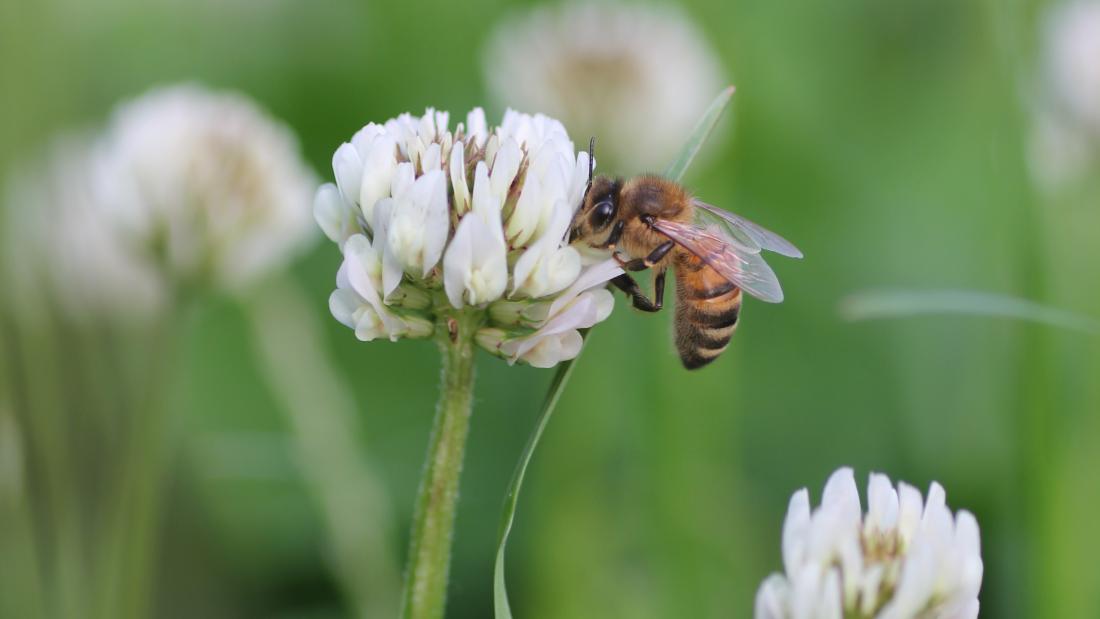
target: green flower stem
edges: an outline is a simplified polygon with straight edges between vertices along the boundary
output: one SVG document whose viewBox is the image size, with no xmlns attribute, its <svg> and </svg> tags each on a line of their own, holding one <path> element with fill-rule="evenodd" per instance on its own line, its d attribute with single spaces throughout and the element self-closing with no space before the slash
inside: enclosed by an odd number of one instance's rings
<svg viewBox="0 0 1100 619">
<path fill-rule="evenodd" d="M 321 345 L 323 333 L 310 299 L 292 278 L 275 276 L 248 297 L 249 316 L 258 357 L 287 417 L 302 471 L 326 525 L 335 574 L 357 618 L 395 617 L 400 593 L 400 569 L 386 534 L 392 521 L 390 497 L 358 444 L 359 431 L 353 394 L 339 377 L 327 350 Z"/>
<path fill-rule="evenodd" d="M 176 334 L 185 313 L 172 308 L 134 342 L 127 341 L 127 353 L 134 353 L 135 358 L 128 360 L 124 391 L 127 399 L 125 421 L 128 431 L 120 451 L 116 492 L 108 509 L 102 556 L 101 577 L 103 581 L 98 611 L 100 617 L 115 619 L 138 619 L 152 614 L 163 480 L 171 456 L 169 395 L 178 341 Z"/>
<path fill-rule="evenodd" d="M 402 615 L 407 619 L 440 619 L 444 614 L 451 548 L 460 477 L 472 406 L 474 375 L 474 334 L 484 317 L 478 313 L 466 312 L 442 318 L 437 335 L 443 360 L 441 390 L 413 520 Z"/>
</svg>

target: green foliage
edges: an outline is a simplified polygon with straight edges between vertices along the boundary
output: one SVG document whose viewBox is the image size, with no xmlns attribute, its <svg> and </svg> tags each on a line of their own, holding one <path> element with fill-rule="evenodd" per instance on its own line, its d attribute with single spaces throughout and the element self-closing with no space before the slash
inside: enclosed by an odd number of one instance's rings
<svg viewBox="0 0 1100 619">
<path fill-rule="evenodd" d="M 749 616 L 755 586 L 780 566 L 780 529 L 788 498 L 799 487 L 817 488 L 838 465 L 885 472 L 924 488 L 933 478 L 945 484 L 950 506 L 975 511 L 983 530 L 985 617 L 1100 617 L 1094 565 L 1100 546 L 1100 487 L 1091 476 L 1100 466 L 1100 350 L 1094 337 L 1019 321 L 952 314 L 850 323 L 837 314 L 838 301 L 864 289 L 993 291 L 1083 316 L 1100 317 L 1095 265 L 1100 264 L 1100 216 L 1095 193 L 1040 193 L 1031 182 L 1027 158 L 1031 121 L 1021 89 L 1032 85 L 1038 12 L 973 0 L 818 3 L 720 3 L 689 0 L 682 5 L 716 47 L 737 93 L 736 135 L 715 136 L 708 154 L 692 164 L 691 189 L 704 200 L 734 210 L 789 238 L 812 258 L 772 263 L 788 296 L 781 306 L 746 301 L 743 320 L 724 358 L 700 372 L 683 372 L 669 343 L 670 312 L 639 316 L 621 305 L 588 344 L 529 469 L 523 524 L 510 535 L 511 603 L 537 619 Z M 516 7 L 502 0 L 435 4 L 333 0 L 325 3 L 169 2 L 47 0 L 0 5 L 0 163 L 21 162 L 61 129 L 101 124 L 116 101 L 169 81 L 192 80 L 244 91 L 292 126 L 319 177 L 329 179 L 332 150 L 362 125 L 430 105 L 459 115 L 485 100 L 480 52 L 491 21 Z M 324 521 L 296 456 L 278 390 L 269 386 L 236 303 L 207 299 L 193 319 L 177 325 L 184 347 L 174 402 L 182 445 L 168 493 L 157 616 L 349 616 L 323 535 Z M 301 284 L 360 416 L 355 442 L 379 477 L 393 509 L 388 546 L 404 547 L 436 392 L 438 355 L 431 342 L 359 343 L 325 308 L 339 252 L 329 243 L 319 245 L 287 274 Z M 495 600 L 488 567 L 500 532 L 500 489 L 506 487 L 551 375 L 481 356 L 457 525 L 448 617 L 489 617 Z M 37 336 L 4 324 L 4 366 L 16 379 L 1 381 L 0 405 L 34 395 L 59 407 L 81 396 L 80 346 L 62 332 Z M 98 420 L 73 416 L 69 464 L 95 481 L 102 472 L 87 454 L 109 453 L 121 438 Z M 0 575 L 29 573 L 22 550 L 5 543 L 21 526 L 0 527 Z M 35 350 L 34 373 L 20 366 L 10 343 L 60 340 L 60 349 Z M 28 392 L 23 379 L 61 384 L 53 393 Z M 22 431 L 51 422 L 13 410 Z M 56 352 L 70 365 L 42 368 Z"/>
</svg>

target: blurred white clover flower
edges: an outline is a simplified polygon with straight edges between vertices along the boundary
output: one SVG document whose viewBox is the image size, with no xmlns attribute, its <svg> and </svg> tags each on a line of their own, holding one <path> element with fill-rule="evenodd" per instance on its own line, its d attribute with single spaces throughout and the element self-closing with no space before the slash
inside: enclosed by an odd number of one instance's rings
<svg viewBox="0 0 1100 619">
<path fill-rule="evenodd" d="M 617 4 L 610 2 L 590 4 L 570 3 L 560 7 L 540 7 L 504 20 L 497 26 L 484 54 L 484 75 L 494 97 L 503 104 L 544 111 L 563 120 L 570 130 L 584 136 L 600 136 L 602 152 L 618 166 L 637 171 L 657 171 L 671 160 L 714 95 L 725 83 L 718 58 L 697 27 L 679 10 L 671 6 Z"/>
<path fill-rule="evenodd" d="M 585 267 L 578 252 L 567 244 L 568 226 L 590 178 L 589 154 L 576 151 L 561 122 L 545 116 L 506 111 L 500 126 L 490 128 L 480 107 L 472 111 L 451 131 L 448 113 L 429 108 L 421 118 L 406 113 L 382 124 L 369 123 L 336 151 L 332 164 L 337 184 L 326 184 L 317 191 L 313 213 L 327 236 L 339 245 L 344 257 L 329 304 L 333 315 L 365 341 L 381 338 L 428 337 L 442 323 L 460 313 L 480 316 L 475 337 L 477 344 L 512 363 L 521 361 L 537 367 L 549 367 L 578 355 L 581 339 L 578 329 L 588 328 L 609 316 L 613 303 L 605 282 L 623 272 L 612 259 Z"/>
<path fill-rule="evenodd" d="M 1040 79 L 1032 142 L 1032 164 L 1038 178 L 1049 185 L 1058 185 L 1078 177 L 1100 161 L 1100 0 L 1073 0 L 1050 7 L 1044 20 L 1041 35 Z"/>
<path fill-rule="evenodd" d="M 241 95 L 211 92 L 195 85 L 180 85 L 152 91 L 117 108 L 108 127 L 97 135 L 60 141 L 39 171 L 21 180 L 9 199 L 17 226 L 30 232 L 31 243 L 49 248 L 42 257 L 54 277 L 59 301 L 79 316 L 95 309 L 143 315 L 158 308 L 174 286 L 214 285 L 234 292 L 286 263 L 315 233 L 307 207 L 317 181 L 300 157 L 294 134 Z"/>
<path fill-rule="evenodd" d="M 868 488 L 868 511 L 863 515 L 852 469 L 843 467 L 832 474 L 825 486 L 821 505 L 811 512 L 809 493 L 805 488 L 792 495 L 783 529 L 782 551 L 785 574 L 772 574 L 760 585 L 755 604 L 755 619 L 873 618 L 878 619 L 972 619 L 978 617 L 978 595 L 983 573 L 978 525 L 972 514 L 961 510 L 953 517 L 945 503 L 945 491 L 934 482 L 924 503 L 918 490 L 902 482 L 895 489 L 885 475 L 871 473 Z"/>
</svg>

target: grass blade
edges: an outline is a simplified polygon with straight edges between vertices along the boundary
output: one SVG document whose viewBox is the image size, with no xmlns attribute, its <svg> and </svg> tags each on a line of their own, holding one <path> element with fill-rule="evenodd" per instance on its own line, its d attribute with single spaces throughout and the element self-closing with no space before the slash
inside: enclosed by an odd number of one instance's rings
<svg viewBox="0 0 1100 619">
<path fill-rule="evenodd" d="M 689 166 L 709 137 L 725 109 L 728 105 L 735 90 L 734 86 L 729 86 L 720 93 L 707 109 L 678 155 L 667 169 L 665 173 L 666 178 L 679 182 L 686 172 Z"/>
<path fill-rule="evenodd" d="M 574 359 L 561 363 L 548 390 L 543 406 L 536 421 L 536 425 L 525 446 L 508 487 L 498 534 L 498 544 L 494 570 L 494 606 L 496 619 L 512 619 L 506 588 L 504 570 L 506 544 L 512 528 L 520 490 L 533 453 L 544 431 L 577 361 L 580 357 L 579 353 Z M 587 345 L 588 330 L 583 330 L 582 335 Z"/>
<path fill-rule="evenodd" d="M 1100 335 L 1100 321 L 1086 316 L 1044 305 L 1026 299 L 999 294 L 964 290 L 883 290 L 854 293 L 840 301 L 839 310 L 842 317 L 850 321 L 857 321 L 925 315 L 941 315 L 948 314 L 993 317 L 1014 319 Z"/>
</svg>

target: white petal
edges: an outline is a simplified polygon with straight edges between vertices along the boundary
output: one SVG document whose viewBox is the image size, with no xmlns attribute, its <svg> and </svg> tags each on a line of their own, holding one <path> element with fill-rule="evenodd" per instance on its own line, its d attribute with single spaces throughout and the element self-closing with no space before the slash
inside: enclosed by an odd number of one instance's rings
<svg viewBox="0 0 1100 619">
<path fill-rule="evenodd" d="M 601 301 L 598 295 L 587 292 L 580 295 L 562 311 L 552 316 L 533 334 L 526 337 L 507 341 L 501 347 L 502 352 L 514 358 L 521 358 L 547 338 L 558 337 L 570 331 L 593 326 L 601 314 Z"/>
<path fill-rule="evenodd" d="M 409 162 L 402 162 L 396 166 L 391 180 L 390 195 L 396 200 L 402 200 L 406 199 L 411 191 L 415 181 L 415 170 L 413 164 Z"/>
<path fill-rule="evenodd" d="M 920 523 L 923 510 L 921 493 L 910 485 L 900 482 L 898 486 L 899 495 L 898 533 L 902 543 L 903 547 L 908 545 L 916 534 Z"/>
<path fill-rule="evenodd" d="M 524 182 L 524 186 L 514 209 L 507 223 L 505 232 L 513 247 L 522 247 L 532 238 L 542 219 L 542 210 L 550 205 L 543 195 L 541 182 L 537 176 L 529 173 Z"/>
<path fill-rule="evenodd" d="M 860 604 L 859 608 L 863 615 L 870 617 L 876 608 L 880 607 L 879 593 L 884 576 L 884 564 L 875 564 L 868 567 L 861 576 L 858 583 L 858 588 Z"/>
<path fill-rule="evenodd" d="M 826 573 L 822 585 L 822 589 L 821 604 L 816 616 L 822 619 L 842 619 L 843 611 L 843 604 L 840 572 L 835 568 L 831 568 Z"/>
<path fill-rule="evenodd" d="M 942 619 L 977 619 L 979 614 L 980 605 L 978 600 L 975 598 L 962 603 L 959 608 L 952 611 L 949 611 L 942 616 Z"/>
<path fill-rule="evenodd" d="M 360 190 L 363 174 L 363 162 L 354 146 L 349 143 L 343 143 L 334 154 L 332 163 L 335 177 L 340 190 L 346 200 L 350 203 L 357 203 L 360 194 Z"/>
<path fill-rule="evenodd" d="M 623 270 L 612 257 L 602 262 L 586 267 L 571 286 L 555 298 L 548 313 L 553 315 L 559 312 L 582 292 L 594 288 L 605 286 L 608 281 L 622 274 Z"/>
<path fill-rule="evenodd" d="M 466 288 L 467 275 L 471 269 L 473 252 L 472 242 L 473 232 L 472 227 L 477 218 L 467 215 L 459 222 L 455 235 L 449 244 L 446 251 L 443 268 L 445 292 L 452 306 L 458 309 L 464 307 L 463 299 Z"/>
<path fill-rule="evenodd" d="M 925 519 L 930 511 L 935 511 L 946 508 L 946 498 L 944 488 L 937 482 L 932 482 L 925 505 Z"/>
<path fill-rule="evenodd" d="M 457 214 L 462 215 L 468 210 L 471 198 L 467 182 L 464 155 L 464 144 L 460 141 L 453 146 L 450 159 L 450 175 L 454 196 L 454 207 Z"/>
<path fill-rule="evenodd" d="M 754 619 L 789 619 L 789 602 L 790 588 L 785 578 L 779 574 L 772 574 L 762 583 L 756 595 L 754 607 Z"/>
<path fill-rule="evenodd" d="M 369 146 L 365 154 L 363 176 L 361 188 L 359 195 L 359 204 L 366 222 L 373 227 L 373 212 L 377 201 L 390 194 L 398 165 L 395 158 L 396 146 L 393 137 L 387 134 L 377 137 Z M 404 178 L 399 182 L 404 183 L 408 181 Z M 410 167 L 406 173 L 412 172 Z"/>
<path fill-rule="evenodd" d="M 809 497 L 808 490 L 804 488 L 794 493 L 790 499 L 783 527 L 782 540 L 782 553 L 784 568 L 788 574 L 795 574 L 806 554 L 805 548 L 811 517 Z"/>
<path fill-rule="evenodd" d="M 903 564 L 898 584 L 893 597 L 878 615 L 878 619 L 909 619 L 915 617 L 926 606 L 933 591 L 937 574 L 937 559 L 934 548 L 929 544 L 914 543 Z"/>
<path fill-rule="evenodd" d="M 562 201 L 555 205 L 555 221 L 541 238 L 522 254 L 514 269 L 513 294 L 521 293 L 533 298 L 537 298 L 556 293 L 568 287 L 578 276 L 581 269 L 581 257 L 573 247 L 562 247 L 565 230 L 568 226 L 570 216 L 568 207 Z"/>
<path fill-rule="evenodd" d="M 435 120 L 437 135 L 441 135 L 449 132 L 449 112 L 445 111 L 435 111 Z"/>
<path fill-rule="evenodd" d="M 822 502 L 823 508 L 836 509 L 841 515 L 841 526 L 846 528 L 851 527 L 858 531 L 861 518 L 861 508 L 859 496 L 852 469 L 848 467 L 842 467 L 832 474 L 827 482 L 823 493 Z"/>
<path fill-rule="evenodd" d="M 469 112 L 466 119 L 466 127 L 467 133 L 478 147 L 483 146 L 488 135 L 486 119 L 483 109 L 478 107 Z"/>
<path fill-rule="evenodd" d="M 390 337 L 390 339 L 396 339 L 396 335 L 391 335 L 388 331 L 384 322 L 378 314 L 370 307 L 363 307 L 358 313 L 359 318 L 354 327 L 356 337 L 362 341 L 372 341 L 381 337 Z"/>
<path fill-rule="evenodd" d="M 506 248 L 494 230 L 488 228 L 480 218 L 473 214 L 467 214 L 461 221 L 444 258 L 444 283 L 448 298 L 454 307 L 462 308 L 464 298 L 472 305 L 482 305 L 497 299 L 502 295 L 507 284 L 507 269 Z"/>
<path fill-rule="evenodd" d="M 389 232 L 396 204 L 394 198 L 385 198 L 376 203 L 374 215 L 374 246 L 382 248 L 382 279 L 383 283 L 382 290 L 383 298 L 395 290 L 402 280 L 404 270 L 402 265 L 392 250 L 389 240 Z"/>
<path fill-rule="evenodd" d="M 344 247 L 345 259 L 344 264 L 345 272 L 352 289 L 361 297 L 369 301 L 379 296 L 372 271 L 376 269 L 377 255 L 370 242 L 364 235 L 357 234 L 348 239 Z"/>
<path fill-rule="evenodd" d="M 884 475 L 872 473 L 868 485 L 868 511 L 865 526 L 868 531 L 884 532 L 893 530 L 897 524 L 899 507 L 898 496 L 896 491 L 891 484 L 889 478 Z"/>
<path fill-rule="evenodd" d="M 499 200 L 503 201 L 518 171 L 522 157 L 522 152 L 519 145 L 513 140 L 507 138 L 502 143 L 492 166 L 491 177 L 491 191 Z"/>
<path fill-rule="evenodd" d="M 418 130 L 418 135 L 425 144 L 432 142 L 436 138 L 435 109 L 428 107 L 423 115 L 420 119 Z"/>
<path fill-rule="evenodd" d="M 387 133 L 384 127 L 375 123 L 369 123 L 355 133 L 352 138 L 351 143 L 355 148 L 361 159 L 365 162 L 371 146 L 375 140 Z"/>
<path fill-rule="evenodd" d="M 358 227 L 356 223 L 355 213 L 344 199 L 336 186 L 327 182 L 318 189 L 315 196 L 313 212 L 315 220 L 330 240 L 342 245 L 346 239 L 357 231 Z"/>
<path fill-rule="evenodd" d="M 614 307 L 614 297 L 611 292 L 605 289 L 591 290 L 587 293 L 594 296 L 596 304 L 596 323 L 602 322 L 608 318 L 612 312 Z"/>
<path fill-rule="evenodd" d="M 551 368 L 560 362 L 575 358 L 579 353 L 583 345 L 583 339 L 577 330 L 570 330 L 551 337 L 542 338 L 537 345 L 524 353 L 521 358 L 530 365 L 537 368 Z"/>
<path fill-rule="evenodd" d="M 815 564 L 808 564 L 801 567 L 798 572 L 790 577 L 791 594 L 790 599 L 791 604 L 790 613 L 791 619 L 814 619 L 825 616 L 828 612 L 824 605 L 824 586 L 825 574 L 821 565 Z"/>
<path fill-rule="evenodd" d="M 422 170 L 425 172 L 441 169 L 442 157 L 441 145 L 438 143 L 433 143 L 428 146 L 421 162 Z"/>
<path fill-rule="evenodd" d="M 337 320 L 349 328 L 355 328 L 356 322 L 353 317 L 357 310 L 364 304 L 364 300 L 353 290 L 345 288 L 338 288 L 330 295 L 329 302 L 330 311 Z"/>
<path fill-rule="evenodd" d="M 421 178 L 428 178 L 425 230 L 424 235 L 423 266 L 423 276 L 427 276 L 441 258 L 446 244 L 450 225 L 445 175 L 439 170 L 435 170 L 426 174 Z"/>
<path fill-rule="evenodd" d="M 472 211 L 488 224 L 499 220 L 502 203 L 500 199 L 492 193 L 488 169 L 484 161 L 479 161 L 475 169 L 475 176 L 472 197 Z"/>
<path fill-rule="evenodd" d="M 978 524 L 975 517 L 969 512 L 961 509 L 956 516 L 955 533 L 955 544 L 964 554 L 975 556 L 980 556 L 980 534 Z"/>
</svg>

